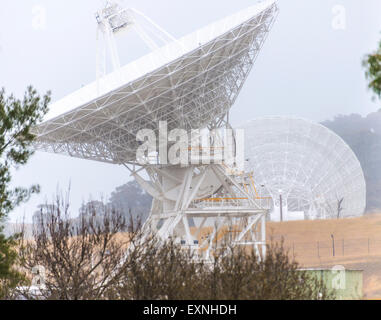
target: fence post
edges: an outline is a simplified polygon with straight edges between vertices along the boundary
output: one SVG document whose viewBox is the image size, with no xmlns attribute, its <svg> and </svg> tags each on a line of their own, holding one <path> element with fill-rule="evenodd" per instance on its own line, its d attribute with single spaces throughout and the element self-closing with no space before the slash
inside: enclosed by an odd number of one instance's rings
<svg viewBox="0 0 381 320">
<path fill-rule="evenodd" d="M 319 241 L 317 241 L 317 248 L 318 258 L 320 258 L 320 250 Z"/>
<path fill-rule="evenodd" d="M 344 257 L 345 253 L 345 248 L 344 250 L 345 246 L 344 239 L 342 239 L 342 252 Z"/>
</svg>

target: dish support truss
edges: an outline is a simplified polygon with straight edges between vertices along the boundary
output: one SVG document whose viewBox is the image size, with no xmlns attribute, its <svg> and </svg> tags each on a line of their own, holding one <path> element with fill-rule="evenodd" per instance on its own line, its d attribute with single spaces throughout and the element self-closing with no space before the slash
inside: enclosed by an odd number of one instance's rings
<svg viewBox="0 0 381 320">
<path fill-rule="evenodd" d="M 226 245 L 235 246 L 252 246 L 260 259 L 266 255 L 266 217 L 268 213 L 268 202 L 265 206 L 263 200 L 257 193 L 249 175 L 241 174 L 231 175 L 231 171 L 223 164 L 210 164 L 210 165 L 168 166 L 147 165 L 136 171 L 132 170 L 132 175 L 145 191 L 153 197 L 153 201 L 150 216 L 143 226 L 145 237 L 152 233 L 164 240 L 171 238 L 197 253 L 200 258 L 208 260 L 212 258 L 214 250 L 222 248 Z M 150 180 L 145 180 L 140 173 L 145 168 Z"/>
</svg>

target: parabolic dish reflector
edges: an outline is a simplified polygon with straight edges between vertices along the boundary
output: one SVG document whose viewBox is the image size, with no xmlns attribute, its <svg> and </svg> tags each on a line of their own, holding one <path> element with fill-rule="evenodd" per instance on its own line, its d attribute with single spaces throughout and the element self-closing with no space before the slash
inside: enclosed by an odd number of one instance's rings
<svg viewBox="0 0 381 320">
<path fill-rule="evenodd" d="M 341 138 L 329 129 L 323 126 L 304 119 L 285 117 L 267 117 L 255 119 L 243 126 L 245 133 L 245 158 L 247 158 L 246 169 L 252 172 L 257 186 L 262 189 L 262 195 L 268 195 L 273 198 L 274 206 L 280 206 L 280 195 L 282 195 L 284 215 L 288 214 L 291 220 L 293 212 L 299 216 L 303 211 L 305 218 L 338 218 L 358 216 L 363 215 L 366 204 L 366 188 L 364 176 L 360 163 L 352 150 Z"/>
<path fill-rule="evenodd" d="M 32 132 L 37 135 L 36 148 L 49 152 L 60 153 L 81 158 L 114 163 L 135 162 L 136 150 L 139 144 L 136 140 L 136 133 L 142 129 L 151 129 L 157 131 L 159 121 L 167 121 L 169 131 L 175 128 L 190 130 L 204 128 L 212 122 L 221 120 L 233 105 L 247 77 L 273 23 L 277 12 L 277 7 L 274 0 L 265 1 L 220 21 L 212 24 L 191 34 L 160 48 L 108 75 L 100 81 L 99 86 L 95 82 L 79 90 L 50 106 L 50 112 L 45 121 Z"/>
</svg>

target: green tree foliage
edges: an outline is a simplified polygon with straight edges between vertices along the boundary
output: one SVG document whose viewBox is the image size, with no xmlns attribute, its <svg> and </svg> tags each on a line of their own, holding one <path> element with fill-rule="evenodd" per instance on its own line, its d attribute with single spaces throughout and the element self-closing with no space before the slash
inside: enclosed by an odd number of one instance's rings
<svg viewBox="0 0 381 320">
<path fill-rule="evenodd" d="M 23 187 L 11 188 L 10 184 L 11 180 L 11 168 L 26 164 L 33 152 L 31 145 L 34 137 L 30 131 L 32 127 L 42 120 L 48 109 L 48 104 L 50 101 L 50 92 L 41 98 L 33 88 L 29 87 L 24 96 L 23 100 L 16 99 L 13 95 L 7 97 L 4 89 L 0 90 L 0 219 L 5 218 L 9 212 L 22 202 L 28 199 L 31 194 L 39 191 L 38 186 L 33 186 L 28 189 Z"/>
<path fill-rule="evenodd" d="M 18 263 L 18 255 L 15 249 L 16 243 L 15 238 L 7 238 L 2 234 L 0 234 L 0 298 L 4 299 L 5 298 L 13 298 L 13 289 L 18 285 L 26 280 L 23 274 L 17 270 L 14 266 Z"/>
<path fill-rule="evenodd" d="M 22 202 L 28 200 L 30 195 L 39 191 L 39 187 L 35 185 L 28 188 L 21 187 L 11 188 L 11 170 L 25 164 L 33 153 L 31 146 L 34 138 L 30 129 L 42 120 L 48 109 L 48 104 L 50 101 L 50 92 L 41 98 L 32 87 L 29 86 L 22 100 L 16 99 L 13 95 L 7 96 L 4 89 L 0 89 L 0 222 L 4 222 L 4 220 L 13 209 Z M 0 227 L 0 297 L 7 296 L 7 288 L 15 286 L 22 278 L 21 274 L 14 270 L 14 265 L 17 259 L 17 255 L 14 246 L 14 238 L 6 238 L 2 233 L 4 228 Z"/>
<path fill-rule="evenodd" d="M 375 52 L 366 56 L 363 62 L 363 66 L 365 67 L 366 71 L 365 73 L 367 78 L 369 82 L 368 87 L 375 93 L 378 98 L 381 98 L 381 40 L 378 46 L 378 47 L 378 48 Z"/>
</svg>

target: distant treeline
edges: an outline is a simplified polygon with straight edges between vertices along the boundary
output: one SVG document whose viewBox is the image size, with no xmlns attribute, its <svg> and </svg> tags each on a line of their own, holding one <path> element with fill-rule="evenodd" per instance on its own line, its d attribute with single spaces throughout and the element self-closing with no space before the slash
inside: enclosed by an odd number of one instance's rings
<svg viewBox="0 0 381 320">
<path fill-rule="evenodd" d="M 322 124 L 330 129 L 340 136 L 352 149 L 360 161 L 365 177 L 367 189 L 367 212 L 373 212 L 381 210 L 381 111 L 367 115 L 365 118 L 358 114 L 344 115 L 337 116 L 332 120 L 322 122 Z"/>
</svg>

